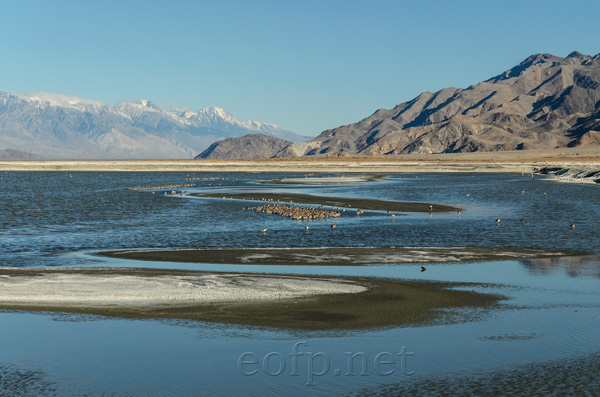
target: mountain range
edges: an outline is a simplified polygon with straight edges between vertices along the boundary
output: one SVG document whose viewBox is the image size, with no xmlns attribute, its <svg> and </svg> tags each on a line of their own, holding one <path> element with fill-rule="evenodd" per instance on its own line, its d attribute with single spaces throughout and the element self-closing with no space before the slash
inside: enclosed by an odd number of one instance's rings
<svg viewBox="0 0 600 397">
<path fill-rule="evenodd" d="M 304 142 L 291 144 L 275 157 L 318 156 L 342 156 L 346 155 L 373 156 L 416 153 L 446 153 L 556 148 L 593 145 L 600 145 L 600 53 L 594 57 L 574 52 L 563 58 L 549 54 L 535 54 L 503 73 L 465 89 L 445 88 L 434 93 L 424 92 L 412 100 L 398 105 L 391 109 L 381 109 L 359 122 L 325 131 L 315 138 Z"/>
<path fill-rule="evenodd" d="M 391 109 L 380 109 L 359 122 L 324 131 L 312 140 L 292 143 L 272 156 L 269 147 L 265 148 L 264 157 L 332 156 L 382 156 L 417 153 L 422 154 L 541 149 L 600 145 L 600 53 L 594 57 L 574 52 L 564 58 L 548 54 L 534 54 L 514 67 L 496 76 L 467 88 L 445 88 L 436 92 L 424 92 L 412 100 L 400 104 Z M 217 149 L 220 141 L 212 145 Z M 252 153 L 256 157 L 256 147 Z"/>
<path fill-rule="evenodd" d="M 211 107 L 194 112 L 183 108 L 164 109 L 146 100 L 120 103 L 113 106 L 90 100 L 56 94 L 39 93 L 11 94 L 0 90 L 0 149 L 2 155 L 39 156 L 47 158 L 189 158 L 201 153 L 197 158 L 238 158 L 318 156 L 379 156 L 418 153 L 424 154 L 557 148 L 600 145 L 600 54 L 592 56 L 574 52 L 564 58 L 548 54 L 533 54 L 514 67 L 494 77 L 464 89 L 450 87 L 434 92 L 424 92 L 415 98 L 389 109 L 380 109 L 359 122 L 324 131 L 317 138 L 309 139 L 271 124 L 238 120 L 221 108 Z"/>
<path fill-rule="evenodd" d="M 16 94 L 0 91 L 0 148 L 4 155 L 24 156 L 21 151 L 46 158 L 191 158 L 219 139 L 242 136 L 251 133 L 260 133 L 292 141 L 301 141 L 307 138 L 272 124 L 250 121 L 241 121 L 219 107 L 212 107 L 194 111 L 183 108 L 164 109 L 146 100 L 119 103 L 115 105 L 105 105 L 97 101 L 70 96 L 46 93 L 30 93 Z"/>
</svg>

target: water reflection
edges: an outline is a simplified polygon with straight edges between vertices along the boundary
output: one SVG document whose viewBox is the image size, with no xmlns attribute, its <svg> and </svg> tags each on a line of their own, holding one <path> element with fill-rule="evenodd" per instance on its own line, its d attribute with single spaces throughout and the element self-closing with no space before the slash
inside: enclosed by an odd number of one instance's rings
<svg viewBox="0 0 600 397">
<path fill-rule="evenodd" d="M 545 276 L 559 272 L 563 272 L 570 277 L 591 277 L 600 278 L 600 255 L 585 255 L 581 256 L 571 256 L 547 258 L 521 259 L 521 264 L 532 274 L 540 276 Z"/>
</svg>

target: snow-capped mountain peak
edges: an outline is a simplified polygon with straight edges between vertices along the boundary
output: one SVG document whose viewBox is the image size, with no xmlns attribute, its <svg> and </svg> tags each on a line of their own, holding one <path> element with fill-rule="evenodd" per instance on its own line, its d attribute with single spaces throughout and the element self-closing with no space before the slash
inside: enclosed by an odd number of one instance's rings
<svg viewBox="0 0 600 397">
<path fill-rule="evenodd" d="M 51 106 L 71 108 L 79 109 L 83 106 L 103 106 L 102 103 L 94 100 L 81 98 L 79 97 L 60 94 L 43 92 L 33 92 L 25 91 L 14 94 L 16 96 L 24 100 L 43 103 L 46 102 Z"/>
<path fill-rule="evenodd" d="M 59 94 L 26 92 L 14 95 L 0 90 L 0 147 L 25 151 L 49 158 L 189 158 L 197 155 L 217 140 L 249 134 L 262 133 L 288 140 L 301 141 L 305 138 L 275 125 L 251 121 L 242 122 L 222 108 L 210 107 L 194 112 L 184 108 L 162 108 L 148 100 L 124 101 L 114 105 L 104 105 L 97 101 Z"/>
<path fill-rule="evenodd" d="M 219 107 L 212 106 L 210 107 L 204 108 L 196 112 L 199 117 L 203 117 L 214 120 L 219 119 L 235 123 L 241 123 L 241 121 L 230 114 L 224 109 Z"/>
</svg>

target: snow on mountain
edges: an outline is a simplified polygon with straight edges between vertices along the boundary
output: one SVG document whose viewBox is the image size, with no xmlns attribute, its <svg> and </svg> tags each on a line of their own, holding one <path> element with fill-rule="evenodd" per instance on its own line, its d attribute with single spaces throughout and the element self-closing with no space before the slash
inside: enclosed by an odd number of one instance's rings
<svg viewBox="0 0 600 397">
<path fill-rule="evenodd" d="M 97 101 L 59 94 L 27 92 L 16 94 L 0 91 L 0 149 L 24 150 L 46 158 L 191 158 L 204 150 L 214 142 L 227 137 L 238 137 L 253 133 L 261 133 L 288 140 L 301 141 L 307 138 L 274 125 L 253 121 L 240 121 L 223 109 L 214 107 L 193 111 L 185 109 L 170 109 L 162 108 L 147 100 L 125 101 L 114 105 L 105 105 Z"/>
<path fill-rule="evenodd" d="M 26 92 L 28 91 L 15 94 L 18 97 L 22 99 L 43 104 L 46 102 L 49 106 L 66 107 L 80 109 L 86 106 L 102 106 L 102 103 L 93 100 L 59 94 L 40 92 Z"/>
</svg>

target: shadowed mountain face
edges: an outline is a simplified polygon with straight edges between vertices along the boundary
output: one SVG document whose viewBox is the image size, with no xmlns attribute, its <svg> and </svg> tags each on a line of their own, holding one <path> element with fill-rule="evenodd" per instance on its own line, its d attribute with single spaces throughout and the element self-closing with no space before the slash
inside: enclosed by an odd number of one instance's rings
<svg viewBox="0 0 600 397">
<path fill-rule="evenodd" d="M 280 152 L 275 157 L 316 156 L 337 156 L 352 155 L 373 156 L 416 153 L 444 153 L 513 150 L 600 145 L 600 54 L 593 57 L 574 52 L 565 58 L 544 54 L 532 55 L 513 68 L 488 80 L 464 89 L 446 88 L 434 93 L 424 92 L 412 100 L 398 105 L 391 110 L 381 109 L 359 122 L 325 131 L 312 140 L 292 144 Z"/>
<path fill-rule="evenodd" d="M 3 149 L 5 150 L 0 150 L 0 159 L 9 159 L 13 160 L 20 159 L 25 159 L 29 160 L 38 159 L 42 159 L 42 157 L 34 155 L 34 154 L 17 150 L 11 149 Z"/>
<path fill-rule="evenodd" d="M 261 134 L 250 134 L 239 138 L 228 138 L 217 142 L 213 144 L 206 150 L 197 156 L 196 159 L 245 159 L 268 158 L 273 156 L 293 142 Z"/>
<path fill-rule="evenodd" d="M 113 106 L 86 99 L 57 94 L 35 93 L 14 95 L 0 90 L 0 148 L 8 148 L 31 153 L 47 158 L 191 158 L 217 140 L 229 137 L 238 137 L 251 133 L 261 133 L 298 142 L 307 138 L 270 124 L 253 121 L 241 121 L 220 108 L 210 107 L 195 112 L 184 109 L 164 109 L 145 100 L 133 102 L 123 102 Z"/>
</svg>

